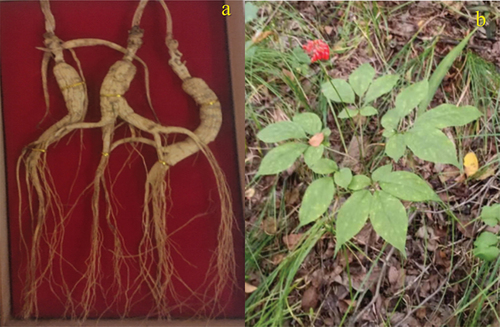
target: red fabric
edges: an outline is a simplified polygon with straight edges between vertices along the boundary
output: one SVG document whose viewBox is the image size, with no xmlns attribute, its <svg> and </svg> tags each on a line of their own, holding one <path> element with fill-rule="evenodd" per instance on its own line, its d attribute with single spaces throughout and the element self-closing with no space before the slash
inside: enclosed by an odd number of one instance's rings
<svg viewBox="0 0 500 327">
<path fill-rule="evenodd" d="M 22 305 L 21 291 L 24 284 L 26 259 L 20 247 L 18 216 L 18 199 L 16 181 L 16 162 L 23 147 L 37 139 L 40 134 L 66 114 L 65 104 L 52 72 L 53 60 L 49 68 L 50 115 L 37 127 L 45 112 L 41 75 L 42 52 L 34 47 L 43 47 L 44 19 L 38 2 L 33 1 L 0 2 L 1 16 L 1 62 L 3 111 L 6 145 L 12 286 L 13 316 L 19 316 Z M 174 38 L 179 41 L 179 49 L 192 76 L 204 79 L 220 99 L 223 112 L 223 125 L 218 137 L 210 146 L 226 175 L 232 191 L 236 217 L 242 217 L 237 167 L 234 120 L 231 94 L 225 23 L 222 14 L 223 1 L 167 2 L 172 15 Z M 176 252 L 172 253 L 176 268 L 189 285 L 195 288 L 203 282 L 209 259 L 215 248 L 220 215 L 217 189 L 211 168 L 203 154 L 197 154 L 187 158 L 170 169 L 171 209 L 167 222 L 168 230 L 174 231 L 199 214 L 204 214 L 171 236 L 185 260 Z M 83 272 L 90 248 L 91 208 L 91 190 L 78 200 L 78 195 L 92 182 L 101 154 L 101 129 L 93 129 L 68 135 L 48 149 L 48 164 L 63 203 L 68 206 L 78 201 L 66 228 L 63 251 L 66 260 Z M 152 1 L 146 6 L 141 25 L 144 30 L 143 45 L 137 54 L 147 63 L 150 70 L 151 97 L 158 116 L 163 125 L 185 127 L 193 131 L 199 124 L 199 111 L 193 100 L 181 90 L 181 82 L 168 65 L 169 54 L 165 43 L 165 14 L 159 3 Z M 100 38 L 125 46 L 137 1 L 52 1 L 51 6 L 56 22 L 56 35 L 63 40 L 82 38 Z M 126 241 L 127 250 L 135 254 L 142 234 L 141 220 L 146 172 L 141 157 L 132 154 L 133 160 L 117 175 L 130 151 L 124 145 L 111 153 L 109 169 L 111 180 L 116 179 L 113 190 L 117 200 L 115 210 L 120 230 Z M 99 91 L 103 79 L 112 64 L 122 58 L 122 54 L 103 46 L 74 49 L 81 63 L 88 88 L 89 104 L 86 121 L 100 120 Z M 135 61 L 138 71 L 126 96 L 131 107 L 140 115 L 154 119 L 146 100 L 143 67 Z M 48 282 L 43 282 L 38 293 L 40 318 L 62 317 L 64 304 L 50 291 Z M 244 314 L 244 294 L 240 288 L 228 300 L 225 317 L 241 318 Z M 235 245 L 238 267 L 239 286 L 243 284 L 243 238 L 241 230 L 235 229 Z M 104 249 L 102 263 L 105 275 L 103 285 L 108 286 L 113 282 L 111 253 Z M 133 306 L 131 316 L 142 316 L 148 313 L 153 303 L 150 297 Z M 148 170 L 156 160 L 155 150 L 145 145 L 142 150 Z M 107 302 L 112 301 L 113 293 L 105 299 L 98 293 L 95 316 L 102 314 Z M 69 284 L 76 282 L 80 276 L 63 262 L 63 271 Z M 30 218 L 26 207 L 22 217 L 24 234 L 30 234 Z M 105 249 L 112 249 L 112 235 L 103 223 Z M 194 311 L 173 309 L 173 317 L 189 317 Z M 124 303 L 120 300 L 102 317 L 116 317 L 116 307 Z M 64 55 L 67 63 L 77 66 L 67 50 Z M 126 130 L 122 129 L 115 134 L 115 140 L 123 136 Z M 42 261 L 46 260 L 47 248 L 42 246 Z M 53 216 L 47 218 L 49 229 L 53 227 Z M 145 286 L 143 292 L 134 298 L 138 300 L 147 292 Z M 179 286 L 180 295 L 186 295 L 187 291 Z M 128 264 L 137 266 L 137 260 L 130 260 Z M 132 268 L 132 278 L 136 277 L 137 269 Z M 202 304 L 194 301 L 192 305 L 195 309 Z M 26 205 L 26 190 L 24 186 L 23 197 Z M 80 135 L 84 145 L 80 149 Z"/>
</svg>

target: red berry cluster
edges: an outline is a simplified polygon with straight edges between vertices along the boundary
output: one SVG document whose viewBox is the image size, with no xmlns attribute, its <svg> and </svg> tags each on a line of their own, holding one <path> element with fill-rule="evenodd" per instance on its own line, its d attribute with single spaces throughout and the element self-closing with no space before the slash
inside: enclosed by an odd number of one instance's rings
<svg viewBox="0 0 500 327">
<path fill-rule="evenodd" d="M 313 41 L 308 41 L 307 44 L 303 45 L 303 48 L 306 53 L 311 57 L 311 63 L 312 63 L 318 60 L 328 60 L 330 56 L 330 50 L 328 45 L 322 40 L 315 40 Z"/>
</svg>

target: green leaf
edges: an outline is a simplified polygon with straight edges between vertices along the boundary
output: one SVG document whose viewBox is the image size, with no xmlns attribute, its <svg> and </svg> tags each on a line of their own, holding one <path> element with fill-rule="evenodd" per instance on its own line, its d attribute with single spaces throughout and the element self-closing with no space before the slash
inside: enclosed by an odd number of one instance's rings
<svg viewBox="0 0 500 327">
<path fill-rule="evenodd" d="M 388 110 L 381 120 L 381 123 L 384 128 L 389 130 L 393 130 L 397 129 L 400 119 L 400 118 L 396 110 Z"/>
<path fill-rule="evenodd" d="M 310 166 L 309 166 L 315 173 L 320 174 L 329 174 L 338 171 L 338 167 L 335 161 L 328 159 L 324 158 L 320 158 L 314 165 Z"/>
<path fill-rule="evenodd" d="M 413 109 L 417 107 L 420 102 L 424 99 L 427 94 L 428 90 L 428 83 L 427 79 L 422 81 L 414 84 L 402 90 L 396 98 L 395 105 L 395 110 L 400 118 L 402 118 L 409 114 Z"/>
<path fill-rule="evenodd" d="M 386 139 L 386 146 L 385 148 L 387 155 L 397 162 L 404 154 L 406 149 L 405 136 L 402 134 L 395 134 Z"/>
<path fill-rule="evenodd" d="M 251 3 L 251 2 L 247 2 L 246 1 L 244 10 L 245 14 L 245 24 L 257 18 L 258 7 Z"/>
<path fill-rule="evenodd" d="M 376 108 L 369 106 L 365 106 L 367 107 L 361 108 L 359 112 L 361 116 L 365 116 L 365 117 L 374 115 L 378 114 L 378 112 Z"/>
<path fill-rule="evenodd" d="M 293 122 L 297 123 L 305 132 L 311 135 L 313 135 L 320 132 L 322 128 L 322 123 L 320 119 L 316 114 L 312 113 L 300 113 L 302 114 L 298 114 L 293 117 Z"/>
<path fill-rule="evenodd" d="M 422 128 L 418 129 L 412 129 L 405 134 L 405 141 L 407 145 L 413 152 L 417 156 L 421 159 L 436 163 L 451 164 L 459 167 L 455 147 L 453 143 L 444 133 L 437 129 L 431 128 Z"/>
<path fill-rule="evenodd" d="M 476 108 L 472 106 L 465 106 L 459 107 L 449 104 L 443 104 L 426 112 L 419 117 L 418 118 L 415 123 L 413 129 L 424 128 L 439 128 L 439 129 L 451 126 L 463 126 L 473 121 L 482 116 L 481 112 Z"/>
<path fill-rule="evenodd" d="M 372 81 L 375 75 L 375 70 L 370 64 L 366 63 L 360 66 L 350 74 L 349 79 L 349 83 L 354 91 L 358 96 L 362 97 L 368 88 Z"/>
<path fill-rule="evenodd" d="M 282 141 L 290 139 L 294 139 L 307 138 L 307 137 L 303 129 L 297 124 L 293 122 L 287 121 L 280 122 L 269 125 L 260 131 L 256 136 L 262 141 L 268 143 L 273 143 Z"/>
<path fill-rule="evenodd" d="M 399 80 L 399 75 L 386 75 L 376 79 L 370 86 L 365 96 L 364 103 L 367 104 L 371 102 L 382 95 L 387 93 L 391 91 Z"/>
<path fill-rule="evenodd" d="M 338 118 L 344 119 L 348 118 L 352 118 L 358 115 L 359 114 L 359 110 L 357 110 L 345 108 L 338 114 Z"/>
<path fill-rule="evenodd" d="M 374 229 L 382 238 L 399 250 L 406 257 L 405 251 L 406 237 L 408 225 L 408 219 L 405 208 L 400 201 L 391 195 L 383 191 L 376 191 L 373 196 L 370 214 L 370 220 Z"/>
<path fill-rule="evenodd" d="M 261 163 L 259 168 L 258 175 L 269 175 L 276 174 L 280 172 L 289 168 L 295 161 L 309 146 L 305 144 L 297 143 L 290 142 L 279 146 L 269 151 L 263 159 Z"/>
<path fill-rule="evenodd" d="M 325 128 L 320 132 L 324 134 L 325 139 L 331 135 L 331 130 L 329 128 Z"/>
<path fill-rule="evenodd" d="M 331 100 L 335 102 L 344 103 L 354 103 L 355 99 L 354 93 L 351 87 L 345 80 L 339 79 L 332 79 L 320 85 L 324 96 Z"/>
<path fill-rule="evenodd" d="M 484 260 L 488 261 L 492 261 L 496 259 L 500 254 L 500 250 L 498 248 L 494 247 L 482 247 L 480 248 L 476 248 L 473 250 L 473 254 L 477 257 Z"/>
<path fill-rule="evenodd" d="M 494 226 L 498 223 L 500 222 L 500 204 L 496 204 L 492 206 L 483 206 L 481 212 L 481 218 L 485 223 L 486 224 L 490 226 Z"/>
<path fill-rule="evenodd" d="M 335 256 L 343 244 L 344 244 L 359 232 L 367 221 L 370 211 L 372 199 L 371 193 L 367 190 L 362 190 L 353 193 L 346 201 L 339 210 L 336 221 L 336 236 L 337 238 L 335 250 Z"/>
<path fill-rule="evenodd" d="M 309 146 L 305 152 L 304 155 L 304 160 L 306 164 L 310 167 L 314 165 L 322 156 L 324 151 L 324 147 L 323 145 L 319 145 L 318 147 Z"/>
<path fill-rule="evenodd" d="M 408 201 L 414 201 L 439 200 L 439 198 L 428 184 L 420 177 L 412 173 L 404 171 L 396 171 L 385 175 L 380 178 L 379 183 L 380 187 L 386 192 L 400 199 Z"/>
<path fill-rule="evenodd" d="M 371 179 L 364 175 L 356 175 L 352 178 L 351 182 L 348 187 L 350 190 L 357 191 L 363 189 L 368 186 L 371 185 Z"/>
<path fill-rule="evenodd" d="M 378 168 L 373 172 L 371 177 L 373 181 L 377 182 L 379 181 L 387 175 L 391 173 L 392 171 L 392 164 L 387 164 L 389 165 L 385 165 Z"/>
<path fill-rule="evenodd" d="M 479 247 L 483 247 L 496 246 L 498 242 L 498 238 L 497 235 L 490 232 L 483 232 L 477 237 L 475 243 L 474 241 L 474 246 Z"/>
<path fill-rule="evenodd" d="M 299 212 L 300 227 L 312 222 L 319 218 L 322 214 L 326 212 L 334 197 L 335 189 L 333 181 L 331 177 L 325 177 L 314 181 L 310 184 L 305 193 L 302 202 Z"/>
<path fill-rule="evenodd" d="M 428 92 L 426 96 L 419 106 L 418 115 L 422 115 L 425 111 L 430 103 L 443 79 L 446 75 L 455 60 L 462 52 L 462 51 L 467 44 L 470 38 L 474 33 L 477 29 L 477 28 L 467 36 L 454 48 L 453 48 L 439 64 L 432 75 L 429 80 L 429 85 Z"/>
<path fill-rule="evenodd" d="M 339 170 L 341 171 L 336 172 L 334 176 L 335 183 L 345 189 L 347 189 L 353 177 L 351 170 L 348 168 L 343 168 Z"/>
</svg>

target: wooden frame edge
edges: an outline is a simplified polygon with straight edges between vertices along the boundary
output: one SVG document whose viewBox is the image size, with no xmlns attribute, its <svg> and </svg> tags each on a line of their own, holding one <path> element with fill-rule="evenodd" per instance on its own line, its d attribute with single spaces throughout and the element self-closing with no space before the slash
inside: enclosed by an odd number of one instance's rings
<svg viewBox="0 0 500 327">
<path fill-rule="evenodd" d="M 230 16 L 226 16 L 226 25 L 228 41 L 232 90 L 234 110 L 235 128 L 240 181 L 241 191 L 241 201 L 244 208 L 244 198 L 245 184 L 244 174 L 245 142 L 244 133 L 245 127 L 244 123 L 245 105 L 245 75 L 244 66 L 245 55 L 244 46 L 245 48 L 244 9 L 243 0 L 226 0 L 225 3 L 230 6 Z"/>
<path fill-rule="evenodd" d="M 10 316 L 10 310 L 11 306 L 10 301 L 11 297 L 10 290 L 10 279 L 9 272 L 10 268 L 9 259 L 8 224 L 7 213 L 7 192 L 6 177 L 4 136 L 3 123 L 3 114 L 1 102 L 1 92 L 0 95 L 0 326 L 7 326 L 6 324 Z M 1 82 L 0 84 L 0 91 L 1 89 Z"/>
</svg>

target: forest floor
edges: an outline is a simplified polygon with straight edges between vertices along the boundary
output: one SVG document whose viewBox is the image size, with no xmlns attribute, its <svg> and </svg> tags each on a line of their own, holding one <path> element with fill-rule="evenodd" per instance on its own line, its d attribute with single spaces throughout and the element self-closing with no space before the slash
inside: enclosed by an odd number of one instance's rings
<svg viewBox="0 0 500 327">
<path fill-rule="evenodd" d="M 287 2 L 250 2 L 246 1 L 246 210 L 245 214 L 246 250 L 246 326 L 472 326 L 500 327 L 500 257 L 487 261 L 473 255 L 474 243 L 480 232 L 487 231 L 499 235 L 500 225 L 488 226 L 479 218 L 482 208 L 499 202 L 500 192 L 499 148 L 500 138 L 499 90 L 500 86 L 500 38 L 495 24 L 500 12 L 498 3 L 445 1 L 441 2 L 341 2 L 337 1 Z M 261 176 L 257 174 L 262 159 L 276 144 L 265 143 L 256 138 L 260 130 L 273 123 L 291 120 L 294 115 L 303 112 L 316 113 L 330 130 L 328 157 L 336 161 L 340 167 L 348 167 L 356 174 L 365 173 L 392 162 L 394 170 L 409 171 L 423 177 L 443 202 L 404 203 L 409 219 L 406 242 L 406 258 L 380 237 L 369 223 L 335 256 L 335 223 L 338 206 L 332 205 L 326 213 L 314 223 L 299 226 L 299 211 L 304 193 L 316 176 L 300 159 L 280 174 Z M 395 163 L 385 155 L 380 117 L 394 104 L 395 91 L 376 103 L 380 114 L 363 119 L 362 126 L 366 151 L 360 154 L 356 129 L 346 120 L 336 119 L 342 105 L 329 103 L 322 94 L 320 85 L 327 78 L 346 79 L 360 64 L 369 63 L 379 75 L 388 73 L 399 74 L 404 82 L 396 86 L 396 92 L 409 83 L 429 78 L 446 55 L 470 33 L 474 33 L 467 45 L 448 70 L 429 107 L 433 108 L 443 103 L 475 106 L 484 115 L 466 127 L 450 127 L 444 131 L 455 143 L 459 162 L 471 151 L 478 157 L 480 173 L 469 178 L 457 167 L 422 160 L 408 152 Z M 301 59 L 302 45 L 317 39 L 324 40 L 330 48 L 330 58 L 322 63 L 307 63 Z M 348 194 L 336 192 L 335 201 L 342 203 Z M 485 17 L 487 24 L 477 29 L 478 15 Z M 412 115 L 404 123 L 412 125 Z"/>
</svg>

